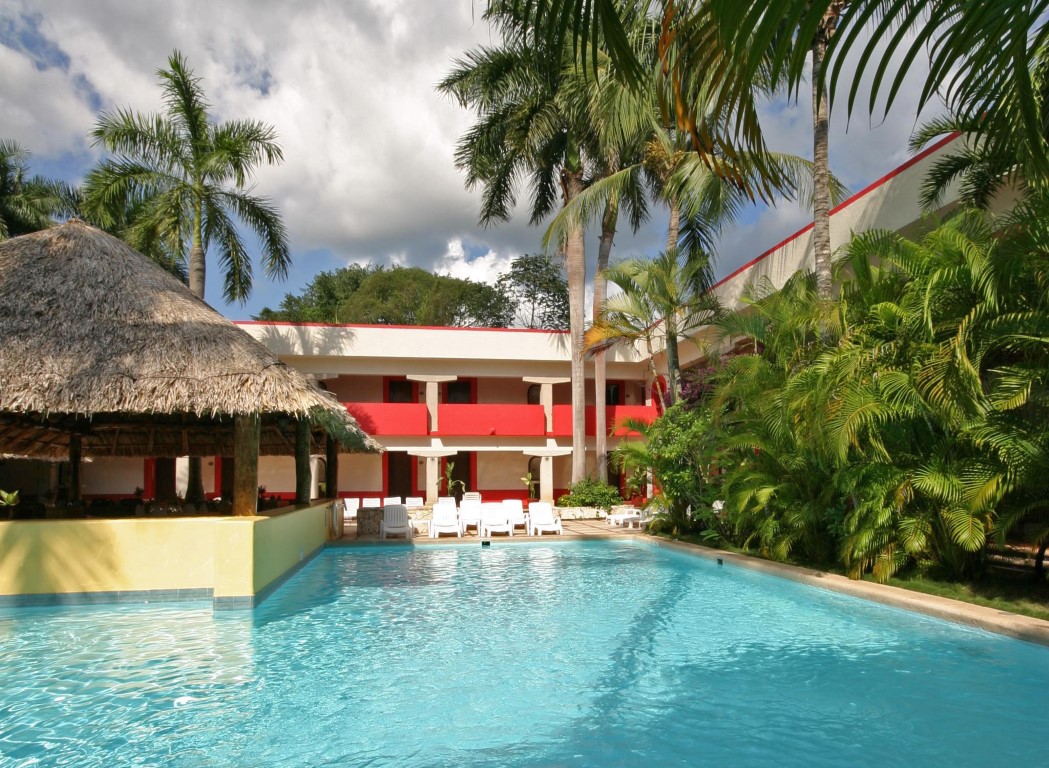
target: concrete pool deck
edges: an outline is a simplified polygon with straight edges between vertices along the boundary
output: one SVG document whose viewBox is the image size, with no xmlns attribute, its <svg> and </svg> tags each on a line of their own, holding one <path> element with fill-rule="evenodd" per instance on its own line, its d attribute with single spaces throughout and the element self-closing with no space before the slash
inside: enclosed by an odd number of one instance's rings
<svg viewBox="0 0 1049 768">
<path fill-rule="evenodd" d="M 683 542 L 674 541 L 648 535 L 637 529 L 610 525 L 604 520 L 564 520 L 564 536 L 544 535 L 543 540 L 588 540 L 640 538 L 655 545 L 760 572 L 819 588 L 926 615 L 1049 647 L 1049 621 L 955 600 L 876 583 L 853 580 L 843 576 Z M 403 538 L 380 541 L 377 536 L 356 538 L 355 526 L 349 526 L 342 540 L 333 544 L 347 547 L 405 543 Z M 481 539 L 474 533 L 460 539 L 455 537 L 431 539 L 425 534 L 417 534 L 412 540 L 412 544 L 421 545 L 459 543 L 476 545 Z M 500 536 L 492 539 L 499 544 L 537 542 L 541 537 L 517 535 L 513 537 Z"/>
</svg>

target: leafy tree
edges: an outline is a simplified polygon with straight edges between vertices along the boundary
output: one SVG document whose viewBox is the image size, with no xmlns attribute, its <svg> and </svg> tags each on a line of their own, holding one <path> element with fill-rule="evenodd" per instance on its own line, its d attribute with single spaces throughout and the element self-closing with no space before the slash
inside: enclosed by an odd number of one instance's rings
<svg viewBox="0 0 1049 768">
<path fill-rule="evenodd" d="M 56 217 L 72 213 L 76 206 L 75 192 L 63 182 L 47 179 L 41 176 L 29 176 L 28 161 L 31 155 L 16 142 L 11 140 L 0 140 L 0 239 L 17 236 L 48 228 L 53 224 Z"/>
<path fill-rule="evenodd" d="M 339 304 L 338 314 L 343 322 L 403 325 L 421 325 L 471 327 L 506 327 L 512 319 L 513 308 L 509 299 L 494 287 L 466 280 L 433 274 L 419 268 L 396 268 L 389 270 L 373 270 L 360 284 L 357 290 Z"/>
<path fill-rule="evenodd" d="M 519 327 L 537 329 L 568 330 L 569 324 L 568 289 L 561 269 L 545 254 L 524 254 L 512 260 L 510 270 L 499 278 L 497 287 L 515 303 L 514 326 Z"/>
<path fill-rule="evenodd" d="M 321 272 L 314 277 L 300 295 L 286 294 L 277 311 L 266 307 L 254 318 L 258 320 L 271 321 L 334 323 L 345 322 L 340 316 L 339 307 L 357 292 L 365 279 L 374 272 L 382 270 L 382 267 L 353 264 L 330 272 Z"/>
<path fill-rule="evenodd" d="M 133 246 L 165 253 L 188 260 L 189 288 L 197 295 L 204 298 L 207 250 L 216 246 L 224 275 L 224 297 L 229 301 L 246 301 L 252 290 L 252 263 L 235 222 L 239 219 L 260 238 L 265 272 L 271 278 L 285 279 L 290 263 L 286 231 L 278 213 L 268 199 L 254 195 L 247 185 L 253 170 L 262 163 L 275 164 L 284 159 L 272 127 L 257 121 L 239 120 L 215 124 L 208 119 L 208 103 L 200 85 L 177 50 L 168 58 L 168 68 L 157 71 L 166 108 L 162 114 L 143 115 L 124 109 L 102 115 L 92 133 L 95 142 L 114 154 L 88 173 L 83 189 L 85 209 L 90 217 L 108 228 L 123 227 L 122 236 Z"/>
</svg>

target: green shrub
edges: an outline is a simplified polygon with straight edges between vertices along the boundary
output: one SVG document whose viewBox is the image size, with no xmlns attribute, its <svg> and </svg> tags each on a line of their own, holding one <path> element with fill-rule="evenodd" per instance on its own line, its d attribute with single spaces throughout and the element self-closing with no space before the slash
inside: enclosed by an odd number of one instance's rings
<svg viewBox="0 0 1049 768">
<path fill-rule="evenodd" d="M 575 484 L 569 486 L 569 492 L 557 499 L 557 505 L 563 507 L 596 507 L 608 510 L 614 505 L 622 503 L 622 498 L 617 488 L 591 478 L 585 478 Z"/>
</svg>

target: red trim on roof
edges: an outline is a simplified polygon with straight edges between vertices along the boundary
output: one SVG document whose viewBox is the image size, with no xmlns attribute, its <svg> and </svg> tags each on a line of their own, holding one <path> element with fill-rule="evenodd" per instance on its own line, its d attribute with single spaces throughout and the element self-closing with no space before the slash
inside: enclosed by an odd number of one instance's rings
<svg viewBox="0 0 1049 768">
<path fill-rule="evenodd" d="M 961 136 L 960 132 L 954 132 L 919 153 L 882 177 L 878 179 L 830 210 L 831 216 L 840 211 L 907 170 L 914 165 Z M 715 283 L 710 290 L 715 289 L 760 262 L 802 235 L 813 229 L 815 223 L 809 223 L 804 227 Z"/>
<path fill-rule="evenodd" d="M 307 322 L 271 321 L 255 320 L 233 320 L 234 325 L 254 325 L 333 328 L 370 328 L 393 329 L 460 331 L 497 332 L 520 333 L 566 334 L 570 331 L 546 329 L 512 328 L 459 327 L 451 326 L 394 325 L 382 324 L 348 324 Z"/>
</svg>

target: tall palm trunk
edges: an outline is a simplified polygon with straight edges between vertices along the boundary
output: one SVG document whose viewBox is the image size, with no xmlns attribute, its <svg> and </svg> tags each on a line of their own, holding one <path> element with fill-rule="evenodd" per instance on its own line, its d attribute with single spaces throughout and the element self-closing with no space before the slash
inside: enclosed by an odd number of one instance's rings
<svg viewBox="0 0 1049 768">
<path fill-rule="evenodd" d="M 583 227 L 577 225 L 566 235 L 565 250 L 570 311 L 571 387 L 573 434 L 572 463 L 572 483 L 578 482 L 586 478 L 585 431 L 585 372 L 583 350 L 585 287 L 585 248 Z M 583 189 L 583 173 L 581 167 L 562 170 L 561 179 L 564 204 L 570 203 Z"/>
<path fill-rule="evenodd" d="M 205 254 L 203 245 L 202 222 L 202 210 L 201 205 L 198 200 L 194 206 L 194 224 L 189 262 L 189 287 L 191 292 L 203 300 L 205 291 Z M 188 461 L 186 501 L 196 504 L 203 502 L 205 498 L 202 470 L 202 459 L 198 456 L 189 456 Z"/>
<path fill-rule="evenodd" d="M 205 282 L 206 270 L 205 253 L 203 243 L 203 228 L 201 203 L 197 201 L 194 207 L 194 224 L 191 249 L 189 257 L 189 268 L 188 273 L 189 287 L 193 294 L 204 300 L 205 295 Z"/>
<path fill-rule="evenodd" d="M 606 413 L 606 371 L 605 350 L 599 350 L 594 357 L 595 417 L 595 440 L 597 479 L 603 482 L 608 476 L 607 424 Z M 603 218 L 594 283 L 593 319 L 596 323 L 603 312 L 607 298 L 607 280 L 604 273 L 607 268 L 615 234 L 618 215 L 618 200 L 610 198 L 607 204 Z"/>
<path fill-rule="evenodd" d="M 680 204 L 676 197 L 668 201 L 670 213 L 667 231 L 666 245 L 665 247 L 668 252 L 678 247 L 678 242 L 680 231 Z"/>
<path fill-rule="evenodd" d="M 813 244 L 818 297 L 828 301 L 832 294 L 830 219 L 829 156 L 827 93 L 821 79 L 827 46 L 833 35 L 845 1 L 839 0 L 830 6 L 825 14 L 811 46 L 812 62 L 812 89 L 814 154 L 813 163 L 813 192 L 814 214 Z"/>
<path fill-rule="evenodd" d="M 671 318 L 666 318 L 663 323 L 665 351 L 667 359 L 668 379 L 667 406 L 676 403 L 680 393 L 679 372 L 680 367 L 676 334 Z M 670 214 L 667 232 L 666 249 L 668 253 L 677 249 L 680 232 L 680 201 L 675 197 L 668 201 L 670 210 Z"/>
</svg>

